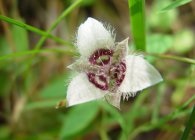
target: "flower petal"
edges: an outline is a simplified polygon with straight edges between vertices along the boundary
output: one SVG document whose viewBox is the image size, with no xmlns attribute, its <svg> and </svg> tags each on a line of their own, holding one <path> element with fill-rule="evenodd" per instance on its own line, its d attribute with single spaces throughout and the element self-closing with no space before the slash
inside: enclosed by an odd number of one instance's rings
<svg viewBox="0 0 195 140">
<path fill-rule="evenodd" d="M 98 49 L 103 48 L 108 48 L 108 49 L 114 45 L 114 39 L 112 36 L 111 32 L 106 29 L 101 22 L 98 21 L 92 18 L 88 18 L 84 23 L 80 25 L 79 30 L 78 28 L 77 40 L 76 44 L 81 55 L 85 57 L 89 57 L 92 53 Z"/>
<path fill-rule="evenodd" d="M 124 59 L 128 54 L 128 49 L 129 51 L 128 46 L 128 39 L 130 38 L 127 38 L 123 40 L 124 41 L 119 42 L 115 45 L 114 52 L 112 59 L 112 63 L 118 63 L 119 61 L 123 61 Z"/>
<path fill-rule="evenodd" d="M 119 93 L 110 93 L 109 95 L 108 93 L 105 97 L 106 101 L 117 108 L 120 109 L 120 108 L 121 94 Z"/>
<path fill-rule="evenodd" d="M 88 81 L 88 78 L 86 74 L 85 73 L 81 73 L 75 77 L 70 83 L 67 90 L 67 97 L 66 95 L 67 102 L 67 106 L 70 106 L 86 102 L 93 100 L 99 99 L 103 97 L 107 93 L 97 88 L 92 84 Z"/>
<path fill-rule="evenodd" d="M 163 80 L 159 72 L 150 64 L 140 56 L 128 55 L 126 58 L 126 68 L 127 66 L 125 77 L 122 83 L 119 88 L 119 91 L 125 94 L 125 93 L 132 94 L 134 95 L 136 92 L 153 85 Z"/>
<path fill-rule="evenodd" d="M 88 61 L 84 59 L 78 59 L 78 60 L 71 64 L 72 65 L 67 66 L 67 68 L 68 68 L 75 71 L 80 72 L 90 72 L 97 73 L 100 68 L 98 67 L 100 66 L 90 64 L 89 61 Z"/>
</svg>

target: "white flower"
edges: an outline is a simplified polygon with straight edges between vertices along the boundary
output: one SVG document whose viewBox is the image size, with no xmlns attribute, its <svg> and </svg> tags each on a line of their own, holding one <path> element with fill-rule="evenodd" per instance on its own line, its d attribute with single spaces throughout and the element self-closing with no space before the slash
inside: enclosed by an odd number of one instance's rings
<svg viewBox="0 0 195 140">
<path fill-rule="evenodd" d="M 70 106 L 94 100 L 103 98 L 115 107 L 120 108 L 121 96 L 124 99 L 128 99 L 129 96 L 135 96 L 136 92 L 140 91 L 161 81 L 162 81 L 162 77 L 157 70 L 140 56 L 132 54 L 128 55 L 128 38 L 118 43 L 115 43 L 114 35 L 108 30 L 104 27 L 102 23 L 92 18 L 88 18 L 78 29 L 76 44 L 81 55 L 80 59 L 67 67 L 80 73 L 74 78 L 73 78 L 68 87 L 67 94 L 67 106 Z"/>
</svg>

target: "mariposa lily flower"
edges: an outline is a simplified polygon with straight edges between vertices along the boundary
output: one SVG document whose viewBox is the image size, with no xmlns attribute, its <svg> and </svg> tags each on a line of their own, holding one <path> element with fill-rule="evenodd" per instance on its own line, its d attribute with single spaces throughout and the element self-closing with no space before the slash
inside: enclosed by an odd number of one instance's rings
<svg viewBox="0 0 195 140">
<path fill-rule="evenodd" d="M 128 38 L 120 42 L 115 43 L 115 35 L 100 22 L 92 18 L 89 18 L 78 28 L 78 32 L 76 41 L 76 45 L 81 56 L 77 61 L 69 66 L 67 67 L 80 73 L 70 82 L 67 91 L 67 106 L 70 106 L 94 100 L 100 99 L 104 99 L 114 106 L 120 109 L 120 104 L 121 98 L 126 99 L 131 96 L 135 96 L 137 92 L 142 90 L 159 82 L 162 81 L 162 78 L 158 71 L 141 56 L 134 54 L 128 54 Z"/>
</svg>

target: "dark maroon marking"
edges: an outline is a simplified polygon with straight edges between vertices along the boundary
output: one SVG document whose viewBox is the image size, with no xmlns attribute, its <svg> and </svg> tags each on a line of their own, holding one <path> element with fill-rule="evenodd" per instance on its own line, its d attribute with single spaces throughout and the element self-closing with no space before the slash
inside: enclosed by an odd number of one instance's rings
<svg viewBox="0 0 195 140">
<path fill-rule="evenodd" d="M 113 54 L 113 51 L 108 49 L 100 49 L 96 51 L 90 56 L 89 61 L 91 62 L 89 63 L 95 64 L 101 66 L 106 65 L 110 62 L 110 58 Z M 98 62 L 97 60 L 102 56 L 108 56 L 108 59 L 104 60 L 101 61 L 103 62 Z"/>
<path fill-rule="evenodd" d="M 88 72 L 87 75 L 90 82 L 94 84 L 97 88 L 99 88 L 103 90 L 116 91 L 117 87 L 119 87 L 124 79 L 125 78 L 126 66 L 125 62 L 121 61 L 123 60 L 118 60 L 118 62 L 114 63 L 111 62 L 111 57 L 113 57 L 113 51 L 108 49 L 100 49 L 96 51 L 90 56 L 89 60 L 91 64 L 100 66 L 98 73 Z M 108 58 L 101 61 L 98 61 L 101 56 L 105 56 Z"/>
<path fill-rule="evenodd" d="M 118 85 L 119 87 L 124 79 L 126 70 L 126 64 L 124 62 L 120 62 L 120 64 L 116 66 L 115 67 L 114 75 L 115 73 L 114 77 L 115 76 L 116 83 L 117 87 Z"/>
<path fill-rule="evenodd" d="M 88 78 L 90 82 L 94 84 L 95 86 L 103 90 L 108 90 L 108 86 L 107 79 L 105 75 L 99 75 L 97 76 L 96 74 L 89 72 L 91 73 L 87 73 Z M 100 82 L 101 81 L 103 84 L 99 83 L 98 82 L 97 80 L 96 82 L 96 78 L 98 78 Z"/>
</svg>

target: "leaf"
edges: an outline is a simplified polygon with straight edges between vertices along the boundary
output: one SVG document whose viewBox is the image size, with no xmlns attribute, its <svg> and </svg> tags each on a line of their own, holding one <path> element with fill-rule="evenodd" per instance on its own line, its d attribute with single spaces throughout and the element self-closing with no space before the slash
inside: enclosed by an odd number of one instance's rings
<svg viewBox="0 0 195 140">
<path fill-rule="evenodd" d="M 41 46 L 42 46 L 46 39 L 48 38 L 51 31 L 56 28 L 57 25 L 63 20 L 64 20 L 64 19 L 68 14 L 74 10 L 75 10 L 76 7 L 80 5 L 83 0 L 76 0 L 76 1 L 63 11 L 61 14 L 53 23 L 49 28 L 46 33 L 47 33 L 46 36 L 42 36 L 40 40 L 38 42 L 35 47 L 35 50 L 39 50 Z"/>
<path fill-rule="evenodd" d="M 22 28 L 33 32 L 39 35 L 43 36 L 47 36 L 52 39 L 59 43 L 69 46 L 73 46 L 71 45 L 72 43 L 67 42 L 62 39 L 47 33 L 47 32 L 44 31 L 34 27 L 35 26 L 31 26 L 17 20 L 4 16 L 0 15 L 0 20 L 4 21 L 11 24 L 15 25 Z"/>
<path fill-rule="evenodd" d="M 5 54 L 11 53 L 12 51 L 9 46 L 7 40 L 4 38 L 6 37 L 0 36 L 0 45 L 1 47 L 0 52 L 0 56 L 1 56 Z"/>
<path fill-rule="evenodd" d="M 28 50 L 28 35 L 26 30 L 20 27 L 14 25 L 12 28 L 13 35 L 14 39 L 14 42 L 16 46 L 17 51 L 24 51 Z"/>
<path fill-rule="evenodd" d="M 167 5 L 167 4 L 171 2 L 171 0 L 156 0 L 158 1 L 154 1 L 150 9 L 150 13 L 148 17 L 148 20 L 146 21 L 150 22 L 148 24 L 149 28 L 152 28 L 154 30 L 159 30 L 159 28 L 161 32 L 170 32 L 170 29 L 173 28 L 178 21 L 178 13 L 179 15 L 178 9 L 174 9 L 166 12 L 160 13 L 159 14 L 159 9 L 161 9 Z"/>
<path fill-rule="evenodd" d="M 194 104 L 192 112 L 189 119 L 187 123 L 184 131 L 182 135 L 181 140 L 187 140 L 189 136 L 190 132 L 190 131 L 193 127 L 193 125 L 195 121 L 195 116 L 194 118 L 195 114 L 195 106 Z"/>
<path fill-rule="evenodd" d="M 39 97 L 46 98 L 65 98 L 67 86 L 69 84 L 67 83 L 70 75 L 70 73 L 66 73 L 64 74 L 63 74 L 59 77 L 56 78 L 52 81 L 44 88 L 41 90 L 39 95 L 41 96 Z"/>
<path fill-rule="evenodd" d="M 171 10 L 178 7 L 188 3 L 192 1 L 193 0 L 176 0 L 172 2 L 167 6 L 160 11 L 161 12 L 165 12 L 169 10 Z"/>
<path fill-rule="evenodd" d="M 85 129 L 86 127 L 90 125 L 96 116 L 99 110 L 97 102 L 89 102 L 87 103 L 81 104 L 74 107 L 70 108 L 70 110 L 66 115 L 64 121 L 64 125 L 63 123 L 62 128 L 60 134 L 60 138 L 65 138 L 70 137 L 77 134 L 81 131 Z"/>
<path fill-rule="evenodd" d="M 143 0 L 128 0 L 130 15 L 130 21 L 133 37 L 135 43 L 136 49 L 141 51 L 145 51 L 146 43 L 146 37 L 145 33 L 146 35 L 145 22 L 145 1 Z"/>
<path fill-rule="evenodd" d="M 147 40 L 147 52 L 149 53 L 162 54 L 166 52 L 167 50 L 168 52 L 168 49 L 172 47 L 173 41 L 173 37 L 169 35 L 159 34 L 153 34 L 149 36 Z M 150 56 L 147 57 L 149 61 L 154 61 L 155 58 Z"/>
<path fill-rule="evenodd" d="M 0 97 L 3 96 L 8 96 L 8 94 L 10 91 L 10 89 L 12 85 L 9 80 L 9 77 L 7 76 L 9 73 L 3 70 L 0 70 L 1 75 L 0 78 L 0 86 L 1 92 L 0 93 Z"/>
<path fill-rule="evenodd" d="M 188 29 L 184 29 L 178 32 L 174 35 L 173 50 L 175 52 L 182 54 L 184 54 L 192 50 L 194 45 L 194 41 L 195 35 L 192 30 Z"/>
<path fill-rule="evenodd" d="M 1 125 L 0 130 L 1 134 L 0 132 L 0 139 L 5 139 L 3 140 L 9 139 L 9 137 L 11 133 L 11 129 L 7 126 L 5 126 Z"/>
<path fill-rule="evenodd" d="M 26 110 L 28 110 L 40 108 L 45 108 L 50 107 L 55 108 L 56 104 L 61 100 L 65 99 L 67 87 L 68 85 L 68 78 L 69 80 L 71 75 L 70 73 L 67 73 L 63 74 L 59 77 L 56 78 L 52 81 L 48 83 L 48 85 L 41 90 L 38 95 L 40 96 L 39 101 L 34 100 L 34 101 L 29 102 L 25 107 Z M 40 99 L 41 97 L 41 101 Z"/>
</svg>

